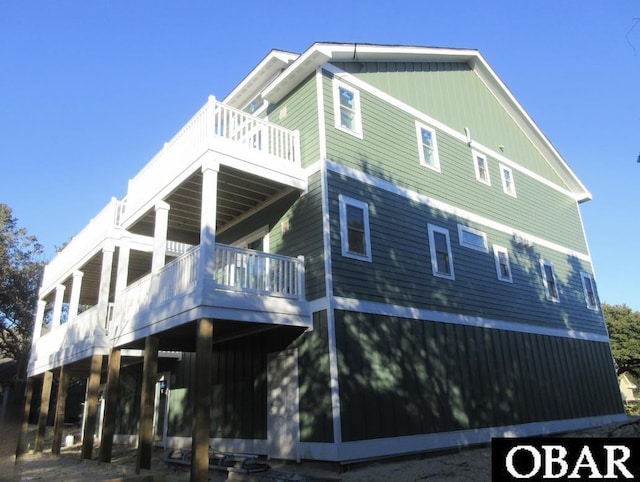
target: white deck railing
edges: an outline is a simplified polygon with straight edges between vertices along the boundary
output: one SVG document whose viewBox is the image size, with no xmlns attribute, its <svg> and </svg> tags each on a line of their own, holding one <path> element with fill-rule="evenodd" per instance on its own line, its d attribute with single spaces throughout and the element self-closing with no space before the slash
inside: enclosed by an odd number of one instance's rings
<svg viewBox="0 0 640 482">
<path fill-rule="evenodd" d="M 229 289 L 296 298 L 302 298 L 304 291 L 304 262 L 302 258 L 294 258 L 247 249 L 221 245 L 217 245 L 215 253 L 214 278 L 218 286 Z"/>
</svg>

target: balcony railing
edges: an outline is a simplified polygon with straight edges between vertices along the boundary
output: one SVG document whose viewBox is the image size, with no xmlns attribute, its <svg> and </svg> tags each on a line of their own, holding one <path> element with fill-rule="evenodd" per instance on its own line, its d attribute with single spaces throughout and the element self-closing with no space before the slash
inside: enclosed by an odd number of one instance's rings
<svg viewBox="0 0 640 482">
<path fill-rule="evenodd" d="M 154 198 L 169 181 L 176 179 L 189 170 L 189 163 L 195 161 L 208 148 L 239 155 L 237 149 L 244 149 L 242 156 L 264 166 L 291 172 L 293 167 L 300 167 L 299 131 L 292 131 L 219 102 L 212 95 L 208 101 L 130 182 L 126 203 L 119 206 L 118 219 L 122 221 L 139 209 L 147 201 Z"/>
</svg>

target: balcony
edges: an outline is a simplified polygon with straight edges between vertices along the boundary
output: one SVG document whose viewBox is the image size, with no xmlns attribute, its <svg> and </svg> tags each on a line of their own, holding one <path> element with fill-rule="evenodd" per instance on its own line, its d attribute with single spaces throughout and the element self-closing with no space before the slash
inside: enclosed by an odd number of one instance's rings
<svg viewBox="0 0 640 482">
<path fill-rule="evenodd" d="M 253 323 L 284 324 L 311 328 L 311 317 L 304 295 L 304 259 L 294 258 L 216 243 L 213 264 L 213 279 L 206 279 L 198 284 L 198 272 L 200 253 L 199 245 L 194 247 L 155 273 L 149 274 L 130 285 L 117 297 L 108 322 L 108 335 L 115 347 L 139 340 L 146 336 L 171 329 L 201 317 L 210 317 L 220 320 Z"/>
</svg>

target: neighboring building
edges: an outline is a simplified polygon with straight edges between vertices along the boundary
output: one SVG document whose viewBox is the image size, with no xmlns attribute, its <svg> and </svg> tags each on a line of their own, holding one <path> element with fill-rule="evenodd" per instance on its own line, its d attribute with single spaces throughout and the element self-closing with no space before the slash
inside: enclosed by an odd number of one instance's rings
<svg viewBox="0 0 640 482">
<path fill-rule="evenodd" d="M 312 459 L 344 462 L 485 442 L 495 435 L 529 435 L 577 429 L 625 419 L 579 206 L 591 195 L 480 54 L 476 50 L 352 44 L 317 43 L 301 54 L 271 51 L 222 102 L 212 98 L 129 183 L 126 198 L 111 201 L 45 268 L 28 376 L 44 378 L 45 393 L 58 373 L 89 377 L 85 434 L 93 434 L 101 384 L 105 400 L 102 442 L 139 439 L 143 467 L 152 442 L 167 445 L 204 445 L 286 459 Z"/>
<path fill-rule="evenodd" d="M 624 403 L 627 404 L 639 401 L 636 394 L 637 386 L 626 373 L 625 373 L 618 377 L 620 390 Z"/>
</svg>

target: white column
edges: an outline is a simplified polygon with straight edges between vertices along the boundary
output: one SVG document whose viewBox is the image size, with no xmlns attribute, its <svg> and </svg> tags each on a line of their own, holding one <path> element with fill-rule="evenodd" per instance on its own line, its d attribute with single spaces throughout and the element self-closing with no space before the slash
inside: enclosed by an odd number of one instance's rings
<svg viewBox="0 0 640 482">
<path fill-rule="evenodd" d="M 155 205 L 155 218 L 154 241 L 154 248 L 152 262 L 152 272 L 155 273 L 164 266 L 165 262 L 167 239 L 168 221 L 168 217 L 170 206 L 166 202 L 160 201 Z"/>
<path fill-rule="evenodd" d="M 84 273 L 80 271 L 75 271 L 73 274 L 73 280 L 69 308 L 69 312 L 68 316 L 70 320 L 77 316 L 79 307 L 80 293 L 81 295 L 82 280 Z"/>
<path fill-rule="evenodd" d="M 42 325 L 44 320 L 44 316 L 46 305 L 46 301 L 42 300 L 38 300 L 37 304 L 37 308 L 36 315 L 34 322 L 33 335 L 32 341 L 36 340 L 40 337 L 42 329 Z"/>
<path fill-rule="evenodd" d="M 56 290 L 53 312 L 51 330 L 59 326 L 61 322 L 62 308 L 63 308 L 65 287 L 64 285 L 57 285 Z"/>
<path fill-rule="evenodd" d="M 217 186 L 219 167 L 219 163 L 210 158 L 203 163 L 202 172 L 202 193 L 201 216 L 200 246 L 198 276 L 198 284 L 202 285 L 203 281 L 213 279 L 215 247 L 216 218 L 217 210 Z M 210 151 L 207 156 L 213 155 Z"/>
<path fill-rule="evenodd" d="M 115 301 L 117 303 L 118 297 L 127 286 L 128 280 L 128 273 L 130 254 L 130 236 L 123 236 L 119 246 L 119 251 L 117 273 L 115 292 Z"/>
<path fill-rule="evenodd" d="M 114 250 L 114 245 L 108 244 L 103 247 L 103 254 L 98 299 L 98 320 L 106 327 L 111 278 Z"/>
</svg>

